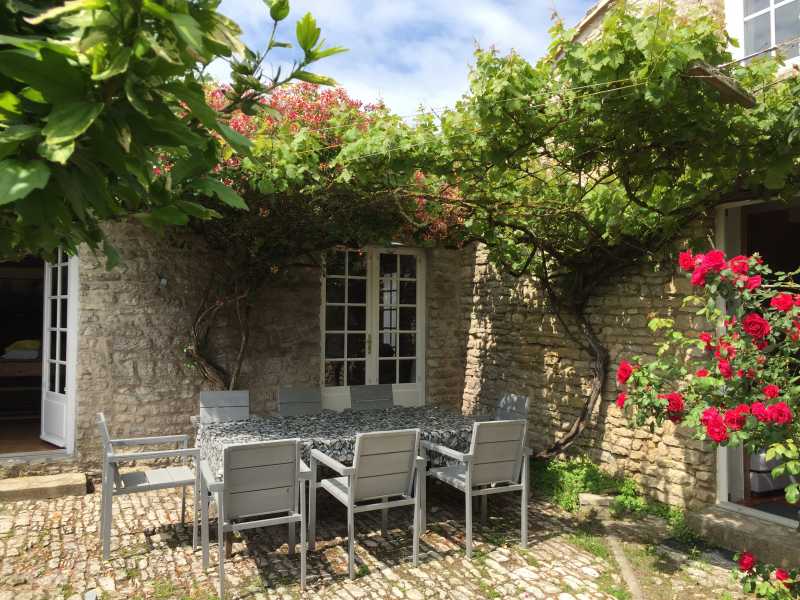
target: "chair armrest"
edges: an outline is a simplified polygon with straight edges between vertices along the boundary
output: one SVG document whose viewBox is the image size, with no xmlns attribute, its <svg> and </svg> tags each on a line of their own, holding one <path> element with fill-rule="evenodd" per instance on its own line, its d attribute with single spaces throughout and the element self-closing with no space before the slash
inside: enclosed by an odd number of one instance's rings
<svg viewBox="0 0 800 600">
<path fill-rule="evenodd" d="M 211 492 L 216 492 L 224 490 L 224 482 L 218 480 L 212 471 L 209 464 L 205 459 L 200 462 L 200 467 L 201 475 L 205 483 L 206 489 Z"/>
<path fill-rule="evenodd" d="M 442 445 L 437 444 L 422 439 L 421 444 L 425 450 L 433 451 L 447 457 L 463 462 L 468 462 L 472 460 L 472 455 L 463 453 L 457 451 Z"/>
<path fill-rule="evenodd" d="M 340 462 L 318 450 L 312 448 L 311 453 L 312 461 L 316 460 L 327 466 L 337 472 L 341 475 L 348 476 L 354 473 L 354 468 L 345 466 Z"/>
<path fill-rule="evenodd" d="M 108 454 L 107 461 L 112 463 L 170 457 L 190 457 L 195 459 L 199 458 L 199 448 L 183 448 L 163 451 L 134 452 L 118 454 L 118 453 Z"/>
<path fill-rule="evenodd" d="M 179 435 L 155 436 L 136 438 L 129 438 L 111 439 L 110 442 L 112 445 L 129 446 L 157 445 L 162 444 L 187 442 L 188 444 L 189 436 L 184 434 Z"/>
<path fill-rule="evenodd" d="M 423 471 L 423 473 L 426 468 L 427 464 L 427 459 L 422 456 L 417 456 L 415 460 L 416 468 Z"/>
<path fill-rule="evenodd" d="M 311 469 L 301 458 L 300 462 L 299 477 L 303 480 L 309 480 L 311 477 Z"/>
</svg>

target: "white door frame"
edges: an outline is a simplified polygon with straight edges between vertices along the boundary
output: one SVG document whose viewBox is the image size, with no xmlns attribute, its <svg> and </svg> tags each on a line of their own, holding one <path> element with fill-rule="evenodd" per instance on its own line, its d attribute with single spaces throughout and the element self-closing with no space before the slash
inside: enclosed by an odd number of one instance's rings
<svg viewBox="0 0 800 600">
<path fill-rule="evenodd" d="M 376 332 L 378 327 L 374 308 L 378 306 L 379 257 L 381 253 L 405 254 L 416 256 L 417 260 L 416 293 L 416 305 L 417 309 L 416 332 L 417 355 L 416 360 L 416 382 L 411 384 L 392 384 L 395 404 L 407 406 L 420 406 L 426 403 L 426 348 L 427 328 L 426 281 L 427 275 L 426 254 L 424 249 L 397 245 L 389 246 L 367 246 L 362 249 L 367 252 L 367 345 L 368 349 L 366 358 L 367 368 L 366 384 L 377 384 L 378 344 Z M 322 406 L 326 408 L 340 411 L 350 407 L 350 386 L 325 387 L 324 383 L 325 379 L 325 317 L 326 303 L 325 272 L 323 268 L 320 278 L 321 293 L 320 312 L 320 371 L 319 380 L 322 393 Z"/>
<path fill-rule="evenodd" d="M 730 486 L 729 470 L 732 451 L 740 451 L 742 447 L 734 448 L 718 446 L 716 450 L 716 501 L 718 505 L 729 510 L 795 529 L 798 527 L 798 520 L 791 519 L 751 508 L 729 501 Z M 741 241 L 739 232 L 734 235 L 727 231 L 727 211 L 732 209 L 739 210 L 743 207 L 763 203 L 767 201 L 743 201 L 720 205 L 715 209 L 715 247 L 723 250 L 729 255 L 741 253 Z"/>
<path fill-rule="evenodd" d="M 78 337 L 77 333 L 79 310 L 79 260 L 77 256 L 70 256 L 67 261 L 68 273 L 67 281 L 66 350 L 64 392 L 63 396 L 65 411 L 63 450 L 53 451 L 62 453 L 73 454 L 75 445 L 76 407 L 76 384 Z M 51 303 L 49 299 L 52 282 L 52 263 L 46 262 L 44 266 L 45 271 L 43 301 L 44 305 L 42 356 L 42 423 L 44 423 L 44 406 L 49 393 L 50 358 L 50 345 Z M 59 439 L 49 439 L 42 428 L 42 439 L 55 443 L 63 441 Z"/>
</svg>

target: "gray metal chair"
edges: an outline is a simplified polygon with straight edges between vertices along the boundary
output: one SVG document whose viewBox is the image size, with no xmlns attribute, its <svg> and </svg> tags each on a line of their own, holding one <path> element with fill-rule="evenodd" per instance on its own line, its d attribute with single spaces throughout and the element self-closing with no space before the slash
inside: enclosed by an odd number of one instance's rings
<svg viewBox="0 0 800 600">
<path fill-rule="evenodd" d="M 529 398 L 522 395 L 507 393 L 498 400 L 495 409 L 495 420 L 527 420 L 529 411 Z"/>
<path fill-rule="evenodd" d="M 199 396 L 200 416 L 200 423 L 212 423 L 247 419 L 250 415 L 249 390 L 236 390 L 234 391 L 202 391 Z"/>
<path fill-rule="evenodd" d="M 419 533 L 421 498 L 424 488 L 424 477 L 425 461 L 419 454 L 419 441 L 420 433 L 418 429 L 401 430 L 358 434 L 356 439 L 353 465 L 349 467 L 317 450 L 311 451 L 311 466 L 309 508 L 310 546 L 314 549 L 316 518 L 316 488 L 321 487 L 347 508 L 349 575 L 351 579 L 355 577 L 354 562 L 355 528 L 354 515 L 358 513 L 382 510 L 382 528 L 385 537 L 388 529 L 388 509 L 413 505 L 413 565 L 418 563 Z M 340 477 L 324 479 L 318 484 L 316 476 L 318 462 L 339 473 Z"/>
<path fill-rule="evenodd" d="M 466 553 L 469 558 L 472 554 L 472 498 L 479 495 L 482 499 L 482 511 L 485 518 L 486 505 L 485 500 L 491 494 L 514 492 L 521 492 L 521 547 L 527 547 L 527 510 L 529 490 L 529 462 L 530 450 L 526 448 L 526 435 L 527 421 L 521 420 L 474 422 L 470 451 L 465 454 L 441 445 L 426 441 L 422 442 L 423 451 L 435 452 L 460 464 L 428 469 L 428 475 L 456 488 L 465 494 L 466 529 Z"/>
<path fill-rule="evenodd" d="M 306 535 L 305 492 L 309 471 L 300 458 L 300 439 L 287 439 L 224 447 L 222 480 L 213 472 L 207 461 L 201 461 L 201 496 L 203 568 L 207 570 L 209 559 L 209 529 L 208 518 L 210 497 L 216 501 L 218 516 L 219 576 L 219 598 L 225 598 L 224 565 L 226 554 L 223 544 L 226 533 L 262 527 L 289 524 L 289 554 L 293 555 L 295 551 L 295 524 L 300 522 L 301 589 L 305 589 L 307 540 Z"/>
<path fill-rule="evenodd" d="M 280 416 L 299 416 L 319 414 L 322 410 L 322 398 L 320 388 L 285 386 L 279 389 L 278 394 L 278 409 Z"/>
<path fill-rule="evenodd" d="M 136 438 L 111 438 L 103 413 L 97 413 L 97 422 L 103 445 L 100 529 L 103 559 L 109 559 L 111 527 L 114 496 L 145 492 L 170 488 L 182 487 L 182 499 L 181 522 L 185 522 L 186 504 L 186 488 L 194 485 L 193 536 L 193 547 L 197 544 L 197 522 L 196 522 L 199 482 L 196 466 L 200 451 L 196 448 L 188 448 L 189 439 L 188 435 L 174 435 Z M 119 463 L 152 459 L 171 458 L 191 459 L 195 464 L 195 469 L 182 465 L 120 474 Z M 116 450 L 121 447 L 163 445 L 178 444 L 180 448 L 168 450 L 120 453 Z"/>
<path fill-rule="evenodd" d="M 352 386 L 350 389 L 351 409 L 356 411 L 367 410 L 388 409 L 394 406 L 392 384 L 381 384 L 376 385 Z"/>
</svg>

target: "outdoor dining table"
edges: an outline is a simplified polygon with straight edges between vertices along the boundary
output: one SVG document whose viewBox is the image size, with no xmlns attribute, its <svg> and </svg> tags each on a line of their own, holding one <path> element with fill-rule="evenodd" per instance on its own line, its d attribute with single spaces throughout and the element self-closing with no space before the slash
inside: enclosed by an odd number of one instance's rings
<svg viewBox="0 0 800 600">
<path fill-rule="evenodd" d="M 457 412 L 437 407 L 402 407 L 397 406 L 388 409 L 356 411 L 347 409 L 341 412 L 325 410 L 315 415 L 284 417 L 251 417 L 244 420 L 199 424 L 196 443 L 200 449 L 201 458 L 207 460 L 214 473 L 222 471 L 224 447 L 231 445 L 297 437 L 303 441 L 303 459 L 308 463 L 311 449 L 317 449 L 345 464 L 352 464 L 356 434 L 364 432 L 419 428 L 421 432 L 421 439 L 447 446 L 461 452 L 468 452 L 474 423 L 477 417 L 463 415 Z M 435 461 L 439 461 L 438 455 L 429 457 Z"/>
</svg>

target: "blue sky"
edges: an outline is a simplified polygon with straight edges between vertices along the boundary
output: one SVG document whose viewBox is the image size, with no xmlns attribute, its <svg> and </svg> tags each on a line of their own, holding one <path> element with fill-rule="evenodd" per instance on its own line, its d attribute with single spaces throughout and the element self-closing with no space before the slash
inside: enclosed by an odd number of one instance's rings
<svg viewBox="0 0 800 600">
<path fill-rule="evenodd" d="M 544 53 L 549 41 L 548 31 L 553 11 L 557 11 L 569 26 L 576 24 L 594 2 L 585 0 L 291 0 L 291 14 L 280 26 L 283 40 L 294 41 L 294 23 L 306 12 L 313 12 L 328 44 L 348 47 L 349 52 L 323 60 L 314 68 L 315 72 L 333 77 L 355 97 L 365 101 L 383 100 L 394 111 L 403 115 L 415 113 L 421 105 L 427 109 L 451 105 L 466 90 L 468 70 L 476 43 L 483 47 L 494 46 L 503 51 L 514 49 L 533 62 Z M 223 0 L 221 10 L 242 25 L 246 44 L 254 48 L 264 48 L 271 24 L 263 0 Z M 212 70 L 217 77 L 225 78 L 224 65 L 215 65 Z"/>
</svg>

